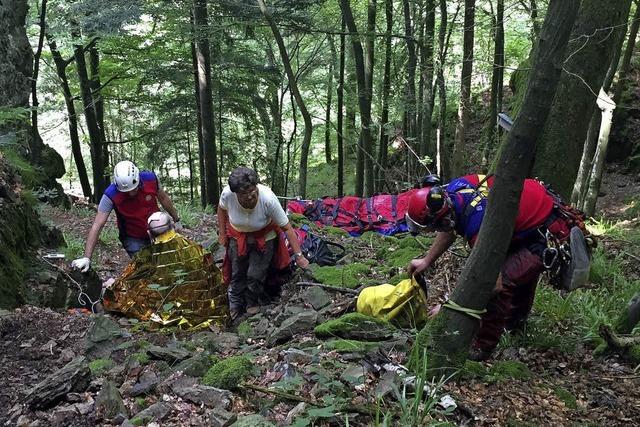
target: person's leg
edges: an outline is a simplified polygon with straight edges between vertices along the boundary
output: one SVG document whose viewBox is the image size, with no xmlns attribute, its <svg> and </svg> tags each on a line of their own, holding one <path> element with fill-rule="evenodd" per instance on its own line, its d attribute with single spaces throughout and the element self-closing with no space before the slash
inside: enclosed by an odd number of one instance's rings
<svg viewBox="0 0 640 427">
<path fill-rule="evenodd" d="M 506 330 L 520 329 L 524 324 L 530 312 L 533 305 L 536 289 L 540 276 L 544 270 L 544 266 L 540 257 L 525 249 L 519 253 L 519 261 L 521 268 L 516 268 L 506 273 L 510 276 L 510 280 L 518 284 L 514 290 L 512 301 L 512 305 L 506 325 Z"/>
<path fill-rule="evenodd" d="M 238 254 L 238 249 L 236 239 L 229 239 L 228 245 L 229 245 L 228 253 L 231 263 L 231 267 L 232 273 L 228 288 L 228 297 L 230 310 L 232 314 L 232 318 L 245 312 L 246 306 L 246 302 L 245 297 L 247 285 L 247 271 L 249 263 L 249 258 L 247 255 L 240 257 Z"/>
<path fill-rule="evenodd" d="M 265 252 L 261 252 L 252 244 L 249 256 L 249 267 L 247 273 L 247 285 L 248 289 L 247 296 L 247 304 L 250 306 L 260 305 L 269 301 L 269 298 L 265 292 L 264 288 L 266 280 L 267 273 L 271 264 L 274 255 L 275 239 L 265 242 Z"/>
<path fill-rule="evenodd" d="M 144 248 L 151 244 L 150 238 L 141 239 L 130 237 L 126 237 L 122 242 L 123 247 L 130 257 L 131 258 L 139 251 Z"/>
</svg>

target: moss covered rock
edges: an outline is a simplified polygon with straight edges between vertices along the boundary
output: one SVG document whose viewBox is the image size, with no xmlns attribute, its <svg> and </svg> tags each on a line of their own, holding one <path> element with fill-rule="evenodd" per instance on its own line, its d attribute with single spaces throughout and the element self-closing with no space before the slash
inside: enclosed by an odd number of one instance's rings
<svg viewBox="0 0 640 427">
<path fill-rule="evenodd" d="M 236 390 L 241 381 L 248 377 L 251 373 L 253 365 L 247 356 L 234 356 L 223 360 L 213 365 L 206 373 L 202 380 L 202 384 L 229 390 Z"/>
<path fill-rule="evenodd" d="M 358 313 L 348 313 L 339 318 L 330 320 L 317 326 L 314 331 L 318 337 L 336 337 L 348 339 L 371 341 L 377 341 L 386 339 L 392 336 L 395 330 L 391 324 L 387 322 Z"/>
<path fill-rule="evenodd" d="M 487 379 L 490 381 L 501 381 L 509 379 L 522 380 L 526 380 L 530 378 L 532 374 L 526 365 L 519 361 L 498 361 L 490 367 Z"/>
<path fill-rule="evenodd" d="M 101 376 L 114 366 L 114 362 L 110 359 L 106 359 L 100 358 L 92 361 L 88 365 L 92 376 L 97 377 Z"/>
<path fill-rule="evenodd" d="M 311 270 L 314 277 L 318 282 L 329 285 L 350 288 L 356 288 L 363 284 L 366 274 L 371 271 L 371 266 L 364 263 L 350 263 L 352 264 L 333 266 L 326 266 L 320 267 L 314 264 L 311 265 Z"/>
<path fill-rule="evenodd" d="M 339 353 L 364 353 L 369 351 L 378 347 L 378 343 L 372 342 L 362 341 L 347 339 L 334 339 L 336 340 L 331 340 L 324 343 L 324 349 L 331 351 L 335 351 Z"/>
</svg>

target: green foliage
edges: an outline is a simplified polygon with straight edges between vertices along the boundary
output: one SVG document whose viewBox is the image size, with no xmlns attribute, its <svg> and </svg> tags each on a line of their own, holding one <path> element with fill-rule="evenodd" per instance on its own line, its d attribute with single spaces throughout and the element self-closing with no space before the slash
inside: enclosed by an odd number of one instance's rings
<svg viewBox="0 0 640 427">
<path fill-rule="evenodd" d="M 553 389 L 555 395 L 564 403 L 567 408 L 572 409 L 577 409 L 577 400 L 575 396 L 569 391 L 562 387 L 558 386 Z"/>
<path fill-rule="evenodd" d="M 307 191 L 307 198 L 314 199 L 325 196 L 333 196 L 337 195 L 337 160 L 333 160 L 330 164 L 323 163 L 313 167 L 309 168 L 308 172 Z M 347 168 L 344 172 L 344 190 L 346 194 L 350 194 L 354 191 L 355 185 L 355 171 L 354 166 L 346 162 Z"/>
<path fill-rule="evenodd" d="M 138 352 L 131 355 L 132 358 L 142 365 L 144 365 L 148 363 L 150 359 L 150 356 L 145 352 Z"/>
<path fill-rule="evenodd" d="M 0 152 L 3 156 L 22 179 L 23 186 L 28 189 L 32 189 L 39 185 L 43 178 L 42 170 L 28 162 L 18 151 L 15 145 L 11 144 L 12 145 L 0 145 Z"/>
<path fill-rule="evenodd" d="M 327 341 L 323 345 L 324 349 L 328 351 L 335 351 L 339 353 L 364 353 L 376 348 L 378 345 L 377 343 L 347 339 L 336 339 Z"/>
<path fill-rule="evenodd" d="M 83 256 L 84 250 L 84 246 L 85 242 L 83 238 L 74 234 L 69 234 L 63 231 L 63 236 L 67 246 L 61 249 L 65 255 L 66 259 L 70 259 L 72 260 Z"/>
<path fill-rule="evenodd" d="M 203 384 L 229 390 L 236 390 L 241 382 L 251 374 L 253 364 L 247 356 L 234 356 L 223 360 L 213 365 L 204 376 L 202 380 Z"/>
<path fill-rule="evenodd" d="M 114 362 L 110 359 L 96 359 L 89 363 L 89 368 L 93 377 L 97 377 L 101 376 L 114 366 Z"/>
<path fill-rule="evenodd" d="M 114 226 L 109 225 L 105 225 L 100 234 L 100 241 L 108 245 L 114 245 L 118 244 L 119 240 L 119 230 Z"/>
<path fill-rule="evenodd" d="M 499 361 L 494 363 L 490 368 L 487 377 L 484 379 L 489 382 L 497 382 L 514 379 L 517 380 L 526 380 L 530 378 L 532 374 L 526 365 L 519 361 L 509 360 L 507 361 Z"/>
<path fill-rule="evenodd" d="M 321 267 L 314 264 L 310 266 L 313 276 L 321 283 L 334 286 L 350 288 L 357 288 L 363 284 L 365 275 L 371 271 L 371 266 L 363 263 L 355 262 L 346 265 L 326 266 Z"/>
</svg>

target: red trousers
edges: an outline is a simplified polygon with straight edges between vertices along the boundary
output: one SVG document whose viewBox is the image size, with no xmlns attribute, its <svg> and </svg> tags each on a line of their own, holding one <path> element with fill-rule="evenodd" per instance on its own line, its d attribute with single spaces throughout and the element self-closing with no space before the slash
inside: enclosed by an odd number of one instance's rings
<svg viewBox="0 0 640 427">
<path fill-rule="evenodd" d="M 487 307 L 487 311 L 482 317 L 479 331 L 472 346 L 484 350 L 493 350 L 497 345 L 505 329 L 510 330 L 526 319 L 533 305 L 536 287 L 540 276 L 544 269 L 540 256 L 533 254 L 528 247 L 521 247 L 508 253 L 499 276 L 494 294 Z"/>
</svg>

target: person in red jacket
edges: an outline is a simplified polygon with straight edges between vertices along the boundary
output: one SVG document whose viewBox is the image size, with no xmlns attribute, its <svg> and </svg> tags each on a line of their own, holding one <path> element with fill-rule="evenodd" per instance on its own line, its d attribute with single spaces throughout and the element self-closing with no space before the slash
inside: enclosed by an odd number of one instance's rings
<svg viewBox="0 0 640 427">
<path fill-rule="evenodd" d="M 147 220 L 152 213 L 160 211 L 158 202 L 174 220 L 176 231 L 182 229 L 178 213 L 167 193 L 162 189 L 155 173 L 148 171 L 140 171 L 131 161 L 121 161 L 114 166 L 113 177 L 113 182 L 105 191 L 99 203 L 98 210 L 92 226 L 88 234 L 83 257 L 77 259 L 72 262 L 72 267 L 84 272 L 89 270 L 94 249 L 100 234 L 112 210 L 116 213 L 120 241 L 130 257 L 151 243 L 147 231 Z"/>
<path fill-rule="evenodd" d="M 555 202 L 542 184 L 534 179 L 525 179 L 511 244 L 504 263 L 492 298 L 487 307 L 487 311 L 482 317 L 479 331 L 473 343 L 470 358 L 482 361 L 490 356 L 505 329 L 515 329 L 522 325 L 531 310 L 538 280 L 544 269 L 542 255 L 546 245 L 544 234 L 545 225 L 552 214 Z M 411 260 L 407 271 L 412 275 L 424 272 L 451 246 L 459 234 L 471 247 L 475 244 L 486 209 L 488 192 L 493 184 L 493 178 L 476 175 L 468 175 L 453 180 L 446 186 L 429 186 L 416 191 L 410 199 L 406 219 L 409 229 L 414 232 L 436 231 L 436 239 L 424 257 Z"/>
<path fill-rule="evenodd" d="M 269 267 L 273 265 L 280 270 L 289 264 L 289 253 L 281 233 L 285 236 L 293 251 L 296 264 L 302 268 L 308 267 L 309 262 L 302 253 L 300 244 L 286 214 L 275 195 L 270 188 L 258 183 L 258 176 L 254 170 L 246 167 L 238 167 L 231 172 L 227 184 L 221 194 L 217 212 L 219 231 L 219 243 L 227 249 L 223 268 L 228 286 L 228 295 L 231 318 L 235 320 L 246 311 L 253 312 L 257 306 L 269 300 L 264 289 Z"/>
</svg>

